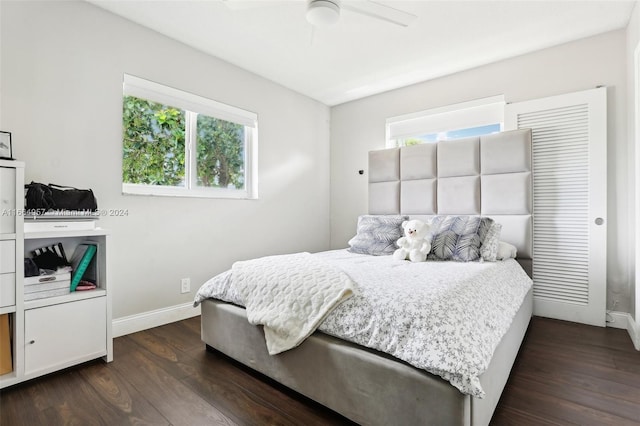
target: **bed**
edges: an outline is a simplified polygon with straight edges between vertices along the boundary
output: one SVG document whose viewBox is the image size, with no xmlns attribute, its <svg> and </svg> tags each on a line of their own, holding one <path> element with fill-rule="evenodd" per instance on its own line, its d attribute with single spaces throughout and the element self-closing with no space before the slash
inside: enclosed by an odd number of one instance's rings
<svg viewBox="0 0 640 426">
<path fill-rule="evenodd" d="M 445 374 L 433 374 L 406 361 L 381 351 L 332 336 L 332 330 L 316 331 L 295 348 L 273 355 L 268 354 L 263 327 L 249 324 L 245 309 L 237 304 L 211 298 L 197 299 L 202 311 L 202 339 L 209 350 L 217 350 L 358 423 L 369 425 L 408 424 L 467 425 L 488 425 L 498 402 L 532 315 L 532 293 L 529 285 L 518 297 L 517 306 L 512 306 L 508 324 L 491 350 L 488 361 L 478 376 L 480 390 L 462 387 Z M 473 217 L 490 218 L 501 226 L 500 239 L 514 245 L 518 253 L 518 259 L 501 262 L 430 262 L 437 267 L 453 264 L 475 277 L 476 271 L 493 271 L 494 276 L 515 276 L 523 271 L 530 275 L 532 263 L 532 211 L 531 134 L 529 130 L 518 130 L 459 140 L 369 152 L 369 216 L 415 218 L 429 222 L 445 217 Z M 323 321 L 320 330 L 348 304 L 355 300 L 355 296 L 336 307 Z M 366 255 L 348 254 L 344 250 L 314 256 L 341 259 Z M 375 261 L 393 269 L 390 258 L 376 257 Z"/>
</svg>

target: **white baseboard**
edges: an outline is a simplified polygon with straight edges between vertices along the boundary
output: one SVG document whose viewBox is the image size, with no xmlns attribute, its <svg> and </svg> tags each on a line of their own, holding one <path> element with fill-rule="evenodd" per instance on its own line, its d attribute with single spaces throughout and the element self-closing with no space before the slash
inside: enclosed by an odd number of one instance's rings
<svg viewBox="0 0 640 426">
<path fill-rule="evenodd" d="M 608 316 L 607 323 L 607 327 L 623 329 L 627 330 L 634 345 L 635 349 L 640 351 L 640 328 L 636 322 L 630 314 L 625 312 L 611 311 L 606 312 Z"/>
<path fill-rule="evenodd" d="M 193 301 L 183 304 L 146 312 L 116 319 L 112 323 L 112 333 L 114 338 L 163 325 L 200 315 L 200 308 L 193 308 Z"/>
</svg>

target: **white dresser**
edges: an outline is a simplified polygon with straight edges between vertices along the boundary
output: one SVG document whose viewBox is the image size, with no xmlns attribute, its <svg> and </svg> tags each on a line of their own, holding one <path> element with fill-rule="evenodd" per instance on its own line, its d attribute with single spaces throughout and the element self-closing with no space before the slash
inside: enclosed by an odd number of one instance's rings
<svg viewBox="0 0 640 426">
<path fill-rule="evenodd" d="M 0 389 L 5 387 L 80 363 L 101 357 L 108 362 L 112 361 L 113 355 L 111 324 L 111 296 L 109 286 L 109 263 L 108 248 L 109 232 L 102 229 L 24 233 L 23 207 L 24 203 L 24 163 L 0 160 L 0 199 L 2 203 L 0 211 L 0 314 L 8 314 L 10 321 L 12 371 L 0 376 Z M 78 245 L 88 242 L 98 247 L 93 261 L 97 288 L 89 291 L 77 291 L 66 294 L 24 301 L 24 257 L 30 257 L 34 249 L 61 243 L 69 258 Z"/>
</svg>

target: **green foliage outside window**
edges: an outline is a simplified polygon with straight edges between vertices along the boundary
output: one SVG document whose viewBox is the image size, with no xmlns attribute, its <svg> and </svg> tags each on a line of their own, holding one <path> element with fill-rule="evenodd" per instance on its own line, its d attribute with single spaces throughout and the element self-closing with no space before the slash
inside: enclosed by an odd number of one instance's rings
<svg viewBox="0 0 640 426">
<path fill-rule="evenodd" d="M 123 105 L 123 183 L 171 186 L 185 186 L 185 141 L 187 114 L 192 114 L 179 109 L 132 96 L 124 96 Z M 197 185 L 205 187 L 231 188 L 244 189 L 244 125 L 234 123 L 198 114 L 197 121 L 197 153 L 196 157 Z"/>
<path fill-rule="evenodd" d="M 238 189 L 244 188 L 244 126 L 242 125 L 198 114 L 197 125 L 197 182 L 198 186 L 227 188 L 232 187 Z"/>
<path fill-rule="evenodd" d="M 409 138 L 405 140 L 405 146 L 411 146 L 420 144 L 425 143 L 421 140 L 416 138 Z"/>
<path fill-rule="evenodd" d="M 131 96 L 125 96 L 123 102 L 123 182 L 138 184 L 176 186 L 184 186 L 185 172 L 185 113 L 179 109 Z"/>
</svg>

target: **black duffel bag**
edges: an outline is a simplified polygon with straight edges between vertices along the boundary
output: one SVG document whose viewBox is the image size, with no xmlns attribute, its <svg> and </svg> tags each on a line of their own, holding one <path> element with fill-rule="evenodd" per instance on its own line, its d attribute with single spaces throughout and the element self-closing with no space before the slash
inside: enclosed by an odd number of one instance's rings
<svg viewBox="0 0 640 426">
<path fill-rule="evenodd" d="M 25 197 L 27 211 L 45 212 L 51 210 L 97 211 L 97 203 L 94 195 L 92 189 L 81 189 L 53 184 L 46 185 L 41 183 L 32 182 L 24 186 L 27 190 Z"/>
</svg>

